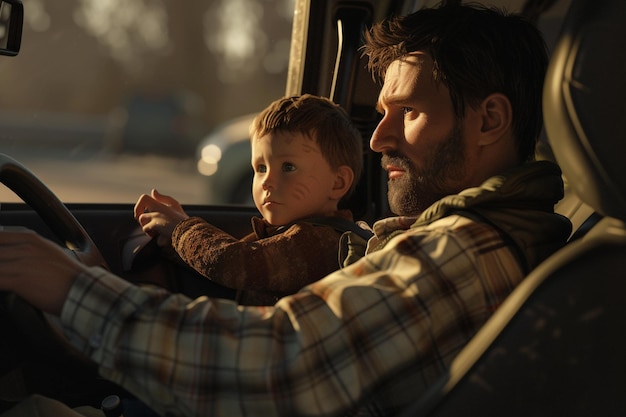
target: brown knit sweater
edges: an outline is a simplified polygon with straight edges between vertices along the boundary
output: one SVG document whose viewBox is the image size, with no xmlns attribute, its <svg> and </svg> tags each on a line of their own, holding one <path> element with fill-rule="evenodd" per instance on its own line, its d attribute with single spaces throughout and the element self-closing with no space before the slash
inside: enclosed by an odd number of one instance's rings
<svg viewBox="0 0 626 417">
<path fill-rule="evenodd" d="M 198 272 L 220 285 L 238 290 L 237 302 L 244 305 L 272 305 L 281 297 L 290 294 L 338 269 L 338 245 L 341 233 L 329 226 L 300 221 L 288 226 L 274 227 L 256 216 L 252 220 L 252 227 L 254 232 L 241 239 L 236 238 L 198 217 L 192 217 L 176 225 L 172 235 L 172 247 L 184 261 Z M 352 213 L 348 210 L 339 210 L 334 216 L 352 221 Z"/>
</svg>

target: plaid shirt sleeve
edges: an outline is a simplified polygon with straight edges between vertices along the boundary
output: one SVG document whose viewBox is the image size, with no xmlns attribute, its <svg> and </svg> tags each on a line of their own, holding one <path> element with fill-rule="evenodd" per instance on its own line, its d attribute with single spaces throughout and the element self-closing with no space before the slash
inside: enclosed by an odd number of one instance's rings
<svg viewBox="0 0 626 417">
<path fill-rule="evenodd" d="M 101 374 L 131 391 L 162 415 L 199 416 L 262 416 L 337 415 L 355 408 L 366 397 L 374 400 L 385 410 L 398 410 L 407 404 L 442 371 L 523 276 L 513 254 L 492 227 L 457 216 L 450 216 L 423 228 L 410 230 L 394 239 L 382 249 L 280 301 L 274 307 L 241 307 L 229 302 L 202 297 L 195 300 L 156 289 L 138 288 L 96 267 L 77 277 L 62 311 L 62 320 L 71 341 L 99 364 Z M 395 375 L 403 375 L 400 381 L 405 390 L 386 390 Z"/>
</svg>

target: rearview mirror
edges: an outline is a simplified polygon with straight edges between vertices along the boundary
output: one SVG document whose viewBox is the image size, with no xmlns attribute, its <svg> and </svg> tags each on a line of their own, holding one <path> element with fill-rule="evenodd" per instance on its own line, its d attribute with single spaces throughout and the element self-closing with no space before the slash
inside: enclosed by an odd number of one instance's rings
<svg viewBox="0 0 626 417">
<path fill-rule="evenodd" d="M 0 55 L 14 56 L 17 55 L 20 49 L 22 33 L 23 19 L 23 6 L 21 0 L 0 0 Z"/>
</svg>

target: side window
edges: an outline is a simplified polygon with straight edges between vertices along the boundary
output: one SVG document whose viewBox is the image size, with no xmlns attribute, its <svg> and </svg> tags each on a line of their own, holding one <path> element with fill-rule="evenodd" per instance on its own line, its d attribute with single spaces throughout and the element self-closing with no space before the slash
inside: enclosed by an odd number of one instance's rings
<svg viewBox="0 0 626 417">
<path fill-rule="evenodd" d="M 294 0 L 186 0 L 182 2 L 168 2 L 163 0 L 115 1 L 72 0 L 61 2 L 29 0 L 24 2 L 24 24 L 21 49 L 17 57 L 3 61 L 0 82 L 0 151 L 13 157 L 33 171 L 65 202 L 110 202 L 133 203 L 139 195 L 155 187 L 187 204 L 206 204 L 226 199 L 213 189 L 205 168 L 200 164 L 202 143 L 226 124 L 243 115 L 253 114 L 284 94 L 288 62 Z M 0 185 L 0 202 L 21 200 Z"/>
</svg>

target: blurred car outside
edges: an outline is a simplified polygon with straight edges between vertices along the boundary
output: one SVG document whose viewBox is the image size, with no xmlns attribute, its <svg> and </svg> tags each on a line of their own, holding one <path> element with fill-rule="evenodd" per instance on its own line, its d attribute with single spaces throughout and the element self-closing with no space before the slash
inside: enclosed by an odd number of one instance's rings
<svg viewBox="0 0 626 417">
<path fill-rule="evenodd" d="M 201 137 L 206 133 L 207 129 L 202 120 L 205 104 L 202 98 L 197 95 L 186 91 L 162 92 L 149 91 L 151 92 L 137 92 L 130 96 L 127 101 L 113 111 L 110 118 L 111 128 L 105 146 L 113 153 L 153 154 L 192 158 L 197 144 Z"/>
<path fill-rule="evenodd" d="M 249 134 L 249 127 L 257 113 L 251 113 L 232 119 L 217 126 L 200 142 L 197 148 L 197 171 L 206 178 L 206 186 L 209 197 L 209 204 L 223 204 L 254 205 L 251 193 L 253 174 L 251 166 L 251 152 Z"/>
</svg>

